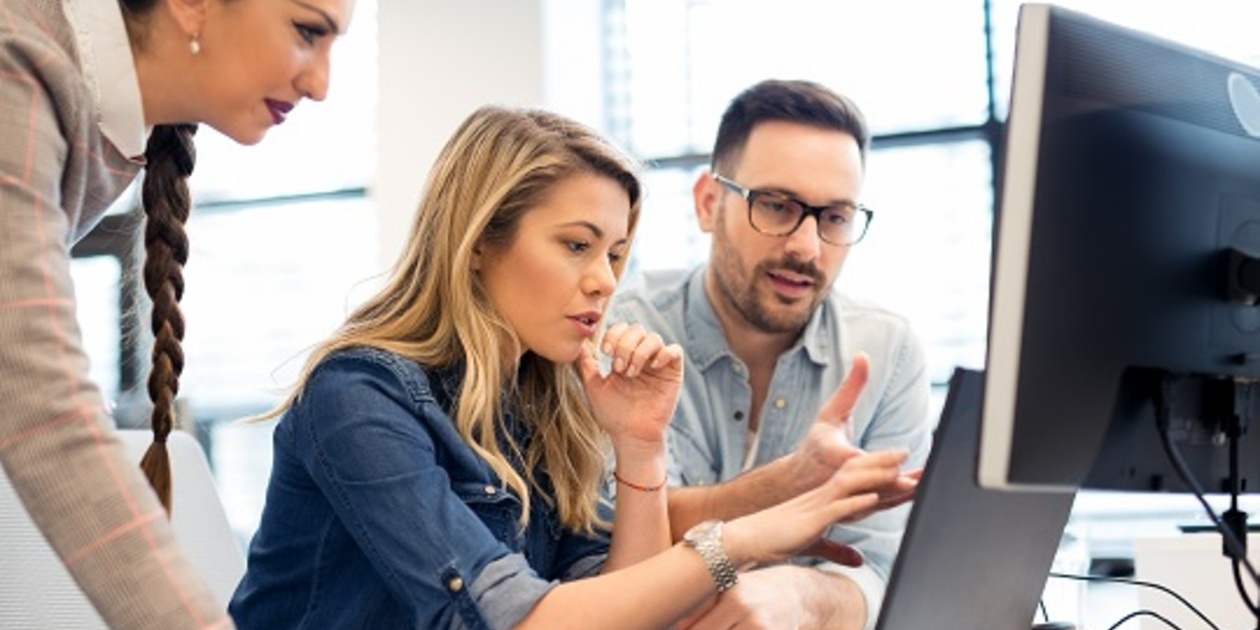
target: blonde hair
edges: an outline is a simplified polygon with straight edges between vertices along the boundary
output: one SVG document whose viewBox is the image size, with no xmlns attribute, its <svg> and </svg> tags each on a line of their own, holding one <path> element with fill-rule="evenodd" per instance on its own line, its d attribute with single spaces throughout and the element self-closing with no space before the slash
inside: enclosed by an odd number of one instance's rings
<svg viewBox="0 0 1260 630">
<path fill-rule="evenodd" d="M 599 488 L 604 469 L 604 437 L 589 408 L 574 365 L 554 363 L 528 352 L 517 366 L 505 365 L 504 357 L 520 355 L 519 342 L 508 323 L 493 309 L 472 269 L 473 253 L 478 244 L 493 248 L 510 246 L 522 216 L 538 205 L 558 182 L 576 174 L 588 173 L 608 177 L 622 186 L 630 199 L 629 234 L 632 238 L 640 207 L 640 187 L 634 162 L 584 125 L 545 111 L 484 107 L 469 116 L 444 147 L 428 177 L 406 248 L 385 287 L 353 312 L 339 330 L 312 350 L 297 384 L 286 401 L 263 417 L 276 417 L 300 398 L 303 385 L 317 365 L 335 351 L 352 346 L 373 346 L 404 356 L 432 368 L 463 362 L 463 379 L 452 416 L 460 435 L 523 503 L 522 525 L 529 519 L 531 490 L 542 490 L 532 471 L 540 468 L 548 474 L 559 518 L 567 528 L 587 532 L 605 522 L 598 516 Z M 533 433 L 523 452 L 504 426 L 504 400 L 511 400 Z M 512 460 L 500 448 L 501 438 L 511 450 Z M 613 268 L 620 278 L 624 257 Z M 520 462 L 524 470 L 515 470 L 510 461 Z"/>
</svg>

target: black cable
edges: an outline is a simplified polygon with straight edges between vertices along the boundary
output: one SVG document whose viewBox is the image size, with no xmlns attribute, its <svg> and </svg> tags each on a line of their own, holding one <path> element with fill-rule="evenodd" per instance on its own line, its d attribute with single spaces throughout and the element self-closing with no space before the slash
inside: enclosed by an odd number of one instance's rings
<svg viewBox="0 0 1260 630">
<path fill-rule="evenodd" d="M 1169 433 L 1171 429 L 1171 401 L 1167 391 L 1171 386 L 1166 378 L 1160 388 L 1160 399 L 1156 405 L 1156 411 L 1159 436 L 1164 449 L 1179 477 L 1190 489 L 1222 536 L 1226 547 L 1232 557 L 1238 558 L 1246 567 L 1250 576 L 1255 584 L 1260 588 L 1260 578 L 1245 552 L 1245 546 L 1238 540 L 1233 531 L 1224 524 L 1207 502 L 1203 491 L 1179 452 L 1172 443 Z M 1246 602 L 1254 614 L 1260 615 L 1260 611 L 1252 606 L 1248 598 Z"/>
<path fill-rule="evenodd" d="M 1160 435 L 1166 451 L 1183 482 L 1188 485 L 1208 516 L 1221 534 L 1225 545 L 1229 552 L 1236 570 L 1241 571 L 1238 567 L 1240 563 L 1245 566 L 1254 583 L 1260 588 L 1260 577 L 1245 553 L 1245 549 L 1231 530 L 1225 525 L 1207 502 L 1203 492 L 1196 481 L 1188 472 L 1188 468 L 1178 452 L 1173 446 L 1166 430 L 1161 430 Z M 1241 576 L 1235 581 L 1244 604 L 1253 615 L 1260 617 L 1260 608 L 1253 604 L 1242 583 Z"/>
<path fill-rule="evenodd" d="M 1156 618 L 1166 624 L 1170 627 L 1178 630 L 1182 630 L 1181 628 L 1155 611 L 1147 610 L 1138 610 L 1124 616 L 1108 628 L 1108 630 L 1115 630 L 1121 625 L 1130 620 L 1140 616 L 1148 616 Z"/>
<path fill-rule="evenodd" d="M 1240 561 L 1236 558 L 1231 558 L 1231 571 L 1236 588 L 1248 609 L 1258 618 L 1258 622 L 1260 622 L 1260 609 L 1256 604 L 1252 602 L 1249 594 L 1246 590 L 1245 585 L 1242 580 L 1240 565 Z M 1260 627 L 1260 623 L 1256 624 Z"/>
<path fill-rule="evenodd" d="M 1240 482 L 1241 484 L 1241 476 L 1239 470 L 1239 442 L 1235 431 L 1231 430 L 1229 436 L 1229 469 L 1230 491 L 1230 508 L 1229 512 L 1235 513 L 1239 513 L 1238 500 L 1241 493 Z M 1245 514 L 1243 514 L 1243 531 L 1246 532 L 1245 519 Z M 1248 542 L 1244 540 L 1240 542 Z"/>
<path fill-rule="evenodd" d="M 1228 434 L 1230 438 L 1230 508 L 1223 515 L 1222 519 L 1242 544 L 1242 557 L 1246 558 L 1247 548 L 1247 513 L 1239 509 L 1239 497 L 1242 493 L 1242 477 L 1239 473 L 1239 438 L 1240 426 L 1232 425 Z M 1260 592 L 1257 592 L 1257 604 L 1252 604 L 1250 594 L 1242 581 L 1242 573 L 1238 556 L 1230 553 L 1230 571 L 1234 577 L 1234 585 L 1247 608 L 1256 618 L 1256 629 L 1260 630 Z"/>
<path fill-rule="evenodd" d="M 1049 577 L 1090 582 L 1110 582 L 1155 589 L 1174 598 L 1186 607 L 1208 626 L 1214 630 L 1222 630 L 1196 607 L 1178 593 L 1167 587 L 1157 583 L 1127 578 L 1096 575 L 1082 575 L 1050 572 Z"/>
<path fill-rule="evenodd" d="M 1043 617 L 1043 621 L 1048 623 L 1049 621 L 1048 613 L 1043 598 L 1039 598 L 1038 603 L 1038 607 Z"/>
<path fill-rule="evenodd" d="M 1230 530 L 1237 536 L 1241 536 L 1242 550 L 1245 558 L 1247 543 L 1247 514 L 1239 510 L 1238 503 L 1241 492 L 1241 476 L 1239 472 L 1239 450 L 1238 427 L 1231 427 L 1229 438 L 1230 508 L 1224 515 L 1222 519 L 1230 525 Z M 1260 606 L 1253 602 L 1242 580 L 1239 558 L 1231 554 L 1231 571 L 1236 589 L 1244 603 L 1257 619 L 1257 626 L 1260 630 Z"/>
<path fill-rule="evenodd" d="M 1171 443 L 1166 431 L 1160 431 L 1161 439 L 1167 452 L 1183 482 L 1188 485 L 1210 519 L 1221 534 L 1235 566 L 1240 563 L 1247 568 L 1248 574 L 1256 585 L 1260 588 L 1260 578 L 1245 552 L 1245 548 L 1239 541 L 1232 530 L 1225 525 L 1207 502 L 1203 492 L 1196 481 L 1189 475 L 1187 466 Z M 1238 584 L 1244 604 L 1253 615 L 1260 617 L 1260 608 L 1253 604 L 1239 579 Z"/>
</svg>

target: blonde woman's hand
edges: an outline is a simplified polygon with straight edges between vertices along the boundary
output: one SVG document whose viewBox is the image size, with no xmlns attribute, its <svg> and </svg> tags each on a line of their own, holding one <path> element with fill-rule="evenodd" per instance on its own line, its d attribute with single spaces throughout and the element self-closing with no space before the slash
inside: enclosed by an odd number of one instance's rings
<svg viewBox="0 0 1260 630">
<path fill-rule="evenodd" d="M 781 561 L 793 556 L 816 556 L 848 565 L 860 564 L 860 558 L 854 558 L 855 549 L 829 542 L 823 535 L 831 525 L 859 520 L 880 509 L 880 490 L 895 481 L 900 474 L 900 467 L 909 454 L 904 450 L 894 449 L 856 455 L 847 460 L 827 481 L 814 489 L 777 505 L 729 522 L 724 531 L 724 544 L 733 562 L 766 564 Z"/>
<path fill-rule="evenodd" d="M 665 433 L 676 406 L 683 377 L 683 351 L 678 344 L 666 345 L 660 335 L 649 331 L 637 324 L 617 323 L 607 329 L 600 343 L 599 351 L 611 357 L 612 367 L 607 375 L 601 375 L 598 362 L 591 347 L 584 347 L 577 361 L 578 370 L 595 417 L 611 438 L 615 447 L 623 444 L 659 447 L 664 441 Z"/>
</svg>

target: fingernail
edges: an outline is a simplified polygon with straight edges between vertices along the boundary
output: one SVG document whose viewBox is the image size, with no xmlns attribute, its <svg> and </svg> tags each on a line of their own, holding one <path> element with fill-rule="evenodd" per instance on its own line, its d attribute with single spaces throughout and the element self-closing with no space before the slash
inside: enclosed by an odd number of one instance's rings
<svg viewBox="0 0 1260 630">
<path fill-rule="evenodd" d="M 618 372 L 624 372 L 626 365 L 625 361 L 619 357 L 614 360 L 614 370 Z"/>
</svg>

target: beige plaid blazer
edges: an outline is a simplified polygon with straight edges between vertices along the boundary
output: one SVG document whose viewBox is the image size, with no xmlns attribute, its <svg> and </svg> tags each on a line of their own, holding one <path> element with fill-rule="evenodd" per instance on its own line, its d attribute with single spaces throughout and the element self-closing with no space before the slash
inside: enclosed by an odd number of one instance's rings
<svg viewBox="0 0 1260 630">
<path fill-rule="evenodd" d="M 81 344 L 70 272 L 70 246 L 87 232 L 138 173 L 139 167 L 125 159 L 100 133 L 94 106 L 80 68 L 73 35 L 59 0 L 0 0 L 0 462 L 31 516 L 103 618 L 113 628 L 230 628 L 231 622 L 176 547 L 166 516 L 135 464 L 127 459 L 113 431 L 97 387 L 88 379 L 88 363 Z M 116 0 L 64 0 L 112 3 Z M 5 537 L 0 531 L 0 562 Z"/>
</svg>

